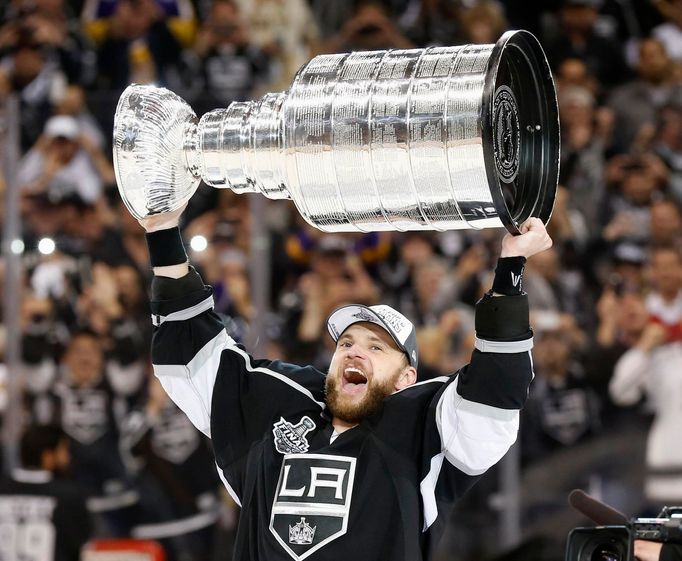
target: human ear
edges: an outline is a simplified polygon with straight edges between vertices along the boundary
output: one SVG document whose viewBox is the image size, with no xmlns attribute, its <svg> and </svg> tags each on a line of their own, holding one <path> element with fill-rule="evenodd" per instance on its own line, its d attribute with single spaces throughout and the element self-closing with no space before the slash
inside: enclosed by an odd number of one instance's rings
<svg viewBox="0 0 682 561">
<path fill-rule="evenodd" d="M 401 373 L 396 382 L 396 390 L 400 390 L 405 388 L 415 383 L 417 379 L 417 373 L 415 367 L 409 366 L 403 369 Z"/>
</svg>

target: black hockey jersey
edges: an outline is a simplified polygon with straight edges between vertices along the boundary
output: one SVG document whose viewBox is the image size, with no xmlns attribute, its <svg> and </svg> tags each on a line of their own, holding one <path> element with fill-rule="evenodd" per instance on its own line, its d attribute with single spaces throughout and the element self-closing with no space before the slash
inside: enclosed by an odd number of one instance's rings
<svg viewBox="0 0 682 561">
<path fill-rule="evenodd" d="M 50 473 L 36 470 L 15 470 L 12 478 L 0 481 L 0 523 L 3 538 L 0 542 L 0 559 L 35 561 L 79 561 L 81 548 L 91 536 L 91 522 L 85 504 L 85 496 L 71 481 L 61 481 L 53 479 Z"/>
<path fill-rule="evenodd" d="M 336 437 L 324 400 L 325 374 L 311 367 L 301 367 L 276 361 L 254 360 L 227 333 L 212 309 L 212 295 L 194 271 L 182 279 L 154 279 L 153 321 L 156 326 L 152 354 L 155 372 L 168 393 L 199 429 L 211 437 L 221 480 L 242 509 L 235 547 L 235 560 L 250 560 L 376 561 L 417 561 L 429 558 L 453 501 L 464 493 L 486 469 L 499 460 L 515 440 L 518 427 L 518 411 L 524 402 L 532 375 L 529 351 L 533 343 L 530 330 L 515 341 L 477 340 L 471 363 L 454 375 L 416 384 L 386 398 L 380 411 Z M 523 297 L 497 297 L 496 309 L 504 316 L 503 300 Z"/>
</svg>

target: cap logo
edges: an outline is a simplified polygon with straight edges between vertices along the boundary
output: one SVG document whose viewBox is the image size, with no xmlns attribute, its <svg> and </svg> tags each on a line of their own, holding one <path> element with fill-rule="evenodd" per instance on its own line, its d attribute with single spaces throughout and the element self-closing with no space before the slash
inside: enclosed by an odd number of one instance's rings
<svg viewBox="0 0 682 561">
<path fill-rule="evenodd" d="M 360 311 L 354 314 L 353 313 L 353 317 L 361 321 L 375 322 L 375 317 L 365 310 L 361 309 Z"/>
<path fill-rule="evenodd" d="M 407 325 L 406 321 L 398 315 L 390 310 L 381 310 L 383 311 L 379 314 L 383 321 L 387 323 L 393 330 L 396 334 L 400 334 L 402 338 L 403 331 Z"/>
</svg>

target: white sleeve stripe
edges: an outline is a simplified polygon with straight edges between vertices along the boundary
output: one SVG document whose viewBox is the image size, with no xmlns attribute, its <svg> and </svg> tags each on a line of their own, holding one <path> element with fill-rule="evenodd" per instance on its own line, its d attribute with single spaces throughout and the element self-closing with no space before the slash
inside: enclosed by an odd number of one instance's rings
<svg viewBox="0 0 682 561">
<path fill-rule="evenodd" d="M 428 529 L 438 517 L 438 509 L 435 494 L 435 490 L 442 466 L 444 457 L 444 451 L 431 458 L 429 474 L 420 482 L 420 493 L 422 497 L 424 519 L 423 532 L 426 532 Z"/>
<path fill-rule="evenodd" d="M 228 493 L 237 505 L 241 508 L 242 506 L 240 499 L 235 491 L 227 481 L 223 473 L 221 468 L 216 464 L 216 468 L 219 476 Z"/>
<path fill-rule="evenodd" d="M 481 352 L 488 353 L 515 353 L 526 352 L 533 348 L 533 338 L 531 338 L 519 341 L 506 342 L 498 341 L 489 341 L 475 337 L 475 348 Z"/>
<path fill-rule="evenodd" d="M 206 343 L 190 361 L 187 365 L 160 365 L 154 364 L 154 372 L 161 382 L 166 392 L 171 398 L 184 412 L 197 429 L 210 437 L 210 412 L 213 389 L 223 350 L 232 340 L 225 330 L 221 330 L 215 337 Z"/>
<path fill-rule="evenodd" d="M 325 403 L 316 400 L 313 395 L 308 389 L 287 377 L 273 370 L 263 367 L 254 368 L 251 364 L 250 357 L 246 352 L 234 345 L 234 341 L 230 342 L 225 348 L 242 356 L 245 362 L 246 369 L 251 373 L 262 373 L 273 377 L 285 383 L 308 397 L 324 411 Z"/>
<path fill-rule="evenodd" d="M 515 440 L 518 427 L 518 411 L 498 408 L 466 400 L 458 394 L 456 390 L 459 379 L 456 379 L 443 393 L 437 406 L 436 421 L 446 459 L 457 469 L 470 476 L 480 475 L 501 458 Z"/>
<path fill-rule="evenodd" d="M 154 326 L 158 326 L 167 321 L 181 321 L 190 319 L 213 307 L 214 303 L 212 295 L 197 304 L 188 308 L 163 316 L 155 314 L 152 314 L 152 322 Z"/>
<path fill-rule="evenodd" d="M 483 417 L 491 418 L 497 421 L 506 422 L 512 421 L 518 413 L 518 410 L 514 409 L 504 409 L 468 400 L 460 396 L 457 408 L 459 411 L 471 413 Z M 480 438 L 479 435 L 471 435 L 471 437 Z"/>
</svg>

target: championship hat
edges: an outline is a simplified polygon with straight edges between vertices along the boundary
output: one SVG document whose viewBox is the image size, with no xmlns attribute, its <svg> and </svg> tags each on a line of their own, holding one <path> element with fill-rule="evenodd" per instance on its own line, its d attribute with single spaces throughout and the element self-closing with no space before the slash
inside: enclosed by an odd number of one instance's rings
<svg viewBox="0 0 682 561">
<path fill-rule="evenodd" d="M 370 322 L 378 325 L 388 332 L 402 351 L 407 355 L 410 365 L 416 368 L 418 364 L 418 358 L 415 326 L 403 315 L 391 307 L 386 305 L 365 306 L 358 304 L 352 304 L 337 309 L 328 317 L 327 324 L 329 334 L 336 342 L 346 329 L 357 322 Z"/>
</svg>

